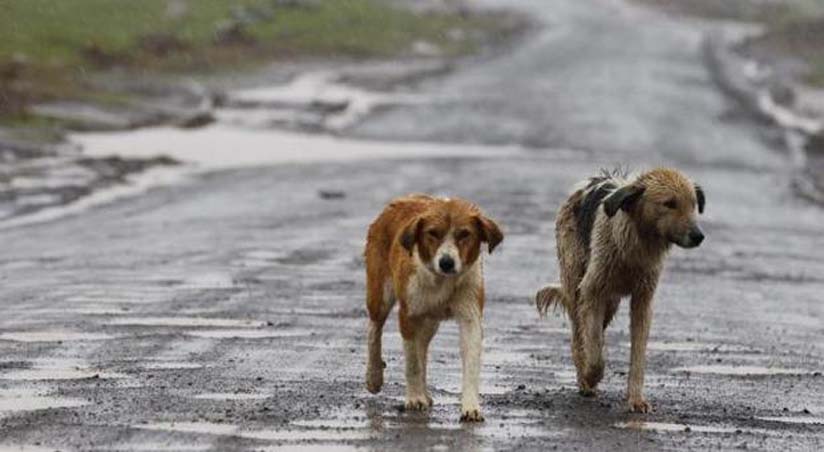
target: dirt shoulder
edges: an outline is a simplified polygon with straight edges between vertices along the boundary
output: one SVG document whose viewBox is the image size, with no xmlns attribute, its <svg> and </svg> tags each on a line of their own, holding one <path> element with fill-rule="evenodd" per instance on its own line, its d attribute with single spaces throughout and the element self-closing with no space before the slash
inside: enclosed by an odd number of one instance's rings
<svg viewBox="0 0 824 452">
<path fill-rule="evenodd" d="M 117 131 L 156 126 L 195 128 L 216 121 L 218 109 L 253 110 L 259 105 L 231 104 L 225 93 L 238 86 L 274 86 L 301 79 L 301 73 L 333 68 L 342 75 L 329 81 L 331 91 L 348 93 L 343 85 L 360 85 L 383 91 L 449 70 L 452 61 L 509 43 L 527 28 L 527 19 L 512 12 L 469 9 L 463 1 L 285 0 L 206 1 L 178 0 L 148 0 L 140 2 L 77 1 L 65 4 L 36 0 L 0 3 L 0 160 L 5 163 L 0 171 L 0 221 L 76 202 L 100 190 L 130 184 L 138 173 L 179 163 L 161 155 L 142 158 L 88 157 L 77 147 L 65 143 L 66 131 Z M 286 97 L 264 127 L 312 132 L 327 132 L 323 125 L 360 107 L 346 100 Z M 369 106 L 381 100 L 368 98 Z"/>
<path fill-rule="evenodd" d="M 184 76 L 255 67 L 275 61 L 292 62 L 310 58 L 336 58 L 369 59 L 418 57 L 453 57 L 470 54 L 493 41 L 504 40 L 524 24 L 509 13 L 474 10 L 464 7 L 462 2 L 428 2 L 442 7 L 407 8 L 420 2 L 382 2 L 371 0 L 334 1 L 330 0 L 248 0 L 241 2 L 218 0 L 203 2 L 180 0 L 150 0 L 139 2 L 108 2 L 96 0 L 80 0 L 66 4 L 34 0 L 25 2 L 11 2 L 0 5 L 0 118 L 5 123 L 31 122 L 42 116 L 61 123 L 62 116 L 34 110 L 32 106 L 43 102 L 70 101 L 98 104 L 110 110 L 134 109 L 135 90 L 98 83 L 101 75 L 119 74 L 128 79 L 149 75 Z M 152 121 L 133 121 L 138 127 Z"/>
</svg>

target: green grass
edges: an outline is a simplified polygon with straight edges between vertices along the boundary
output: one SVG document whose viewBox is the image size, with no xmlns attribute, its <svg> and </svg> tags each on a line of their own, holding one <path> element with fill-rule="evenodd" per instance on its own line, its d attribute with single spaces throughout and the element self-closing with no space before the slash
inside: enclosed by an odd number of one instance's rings
<svg viewBox="0 0 824 452">
<path fill-rule="evenodd" d="M 478 35 L 511 33 L 511 24 L 489 15 L 430 14 L 420 15 L 393 7 L 377 0 L 320 0 L 309 6 L 281 6 L 273 0 L 0 0 L 0 114 L 36 100 L 93 95 L 85 83 L 89 73 L 116 66 L 134 70 L 165 71 L 199 71 L 242 66 L 277 59 L 291 59 L 311 56 L 386 57 L 407 53 L 414 41 L 424 40 L 438 47 L 445 55 L 457 55 L 471 52 L 479 45 Z M 219 24 L 227 22 L 239 8 L 262 12 L 255 21 L 243 26 L 240 40 L 216 42 L 216 34 Z M 161 50 L 145 44 L 148 38 L 173 44 Z M 185 4 L 184 14 L 170 14 L 173 2 Z M 465 39 L 453 39 L 453 30 L 460 30 Z"/>
</svg>

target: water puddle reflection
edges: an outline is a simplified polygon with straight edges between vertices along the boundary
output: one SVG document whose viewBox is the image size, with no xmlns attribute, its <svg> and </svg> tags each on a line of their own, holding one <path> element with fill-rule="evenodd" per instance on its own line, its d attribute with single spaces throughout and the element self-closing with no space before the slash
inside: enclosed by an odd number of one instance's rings
<svg viewBox="0 0 824 452">
<path fill-rule="evenodd" d="M 99 333 L 92 333 L 76 331 L 65 331 L 55 330 L 53 331 L 9 332 L 0 334 L 0 340 L 20 342 L 53 342 L 76 341 L 94 341 L 114 339 L 116 337 L 107 334 Z"/>
<path fill-rule="evenodd" d="M 297 330 L 284 331 L 270 330 L 205 330 L 203 331 L 191 331 L 186 333 L 187 335 L 200 338 L 215 339 L 257 339 L 276 338 L 297 337 L 310 335 L 311 333 L 307 331 Z"/>
<path fill-rule="evenodd" d="M 47 395 L 48 391 L 29 389 L 0 389 L 0 416 L 7 413 L 42 410 L 60 408 L 70 408 L 83 406 L 88 404 L 87 400 L 76 398 L 67 398 Z"/>
<path fill-rule="evenodd" d="M 755 366 L 716 365 L 715 365 L 698 365 L 692 366 L 676 368 L 671 371 L 676 372 L 684 372 L 702 374 L 733 375 L 734 376 L 753 376 L 776 375 L 807 375 L 813 373 L 807 370 L 777 367 Z"/>
<path fill-rule="evenodd" d="M 107 372 L 92 368 L 82 361 L 61 359 L 41 359 L 32 361 L 30 368 L 22 369 L 14 369 L 0 373 L 0 380 L 29 381 L 62 380 L 97 379 L 124 379 L 129 377 L 127 375 L 113 372 Z"/>
<path fill-rule="evenodd" d="M 714 426 L 690 425 L 686 424 L 658 422 L 636 421 L 628 421 L 614 424 L 615 428 L 645 431 L 668 432 L 688 432 L 711 433 L 735 433 L 741 430 L 734 427 Z"/>
<path fill-rule="evenodd" d="M 121 326 L 146 326 L 169 327 L 213 327 L 218 328 L 222 327 L 237 328 L 257 328 L 266 326 L 266 322 L 243 319 L 192 317 L 122 317 L 109 320 L 106 324 Z"/>
</svg>

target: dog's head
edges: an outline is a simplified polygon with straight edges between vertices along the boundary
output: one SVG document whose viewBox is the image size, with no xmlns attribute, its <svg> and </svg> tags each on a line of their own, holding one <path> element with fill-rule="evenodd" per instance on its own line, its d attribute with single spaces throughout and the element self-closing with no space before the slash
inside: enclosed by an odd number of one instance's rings
<svg viewBox="0 0 824 452">
<path fill-rule="evenodd" d="M 705 195 L 703 189 L 689 180 L 686 176 L 674 169 L 660 168 L 642 174 L 633 182 L 620 188 L 604 199 L 604 209 L 606 214 L 612 218 L 620 209 L 624 211 L 634 219 L 642 232 L 655 234 L 660 237 L 683 248 L 693 248 L 699 246 L 705 237 L 697 222 L 697 213 L 703 213 L 705 205 Z"/>
<path fill-rule="evenodd" d="M 430 271 L 441 276 L 452 276 L 459 275 L 474 264 L 479 256 L 482 243 L 487 243 L 490 254 L 504 238 L 498 225 L 483 214 L 477 206 L 464 200 L 456 199 L 442 199 L 435 201 L 429 209 L 409 222 L 401 233 L 400 240 L 402 246 L 411 254 L 416 247 L 421 260 Z"/>
</svg>

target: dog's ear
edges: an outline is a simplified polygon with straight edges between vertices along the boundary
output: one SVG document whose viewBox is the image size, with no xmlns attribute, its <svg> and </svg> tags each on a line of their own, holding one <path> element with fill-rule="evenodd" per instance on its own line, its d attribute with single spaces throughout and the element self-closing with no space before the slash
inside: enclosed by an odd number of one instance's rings
<svg viewBox="0 0 824 452">
<path fill-rule="evenodd" d="M 500 228 L 494 221 L 483 215 L 479 215 L 475 217 L 481 239 L 488 244 L 488 252 L 491 254 L 496 247 L 501 243 L 504 237 Z"/>
<path fill-rule="evenodd" d="M 404 228 L 400 236 L 400 243 L 409 253 L 411 255 L 419 236 L 419 232 L 423 223 L 423 218 L 419 216 L 412 219 Z"/>
<path fill-rule="evenodd" d="M 621 209 L 628 211 L 632 206 L 640 197 L 645 192 L 645 187 L 636 185 L 627 185 L 617 190 L 603 200 L 604 210 L 608 217 L 612 217 Z"/>
<path fill-rule="evenodd" d="M 705 194 L 703 188 L 699 185 L 695 183 L 695 189 L 698 207 L 699 214 L 703 214 L 705 206 Z"/>
</svg>

